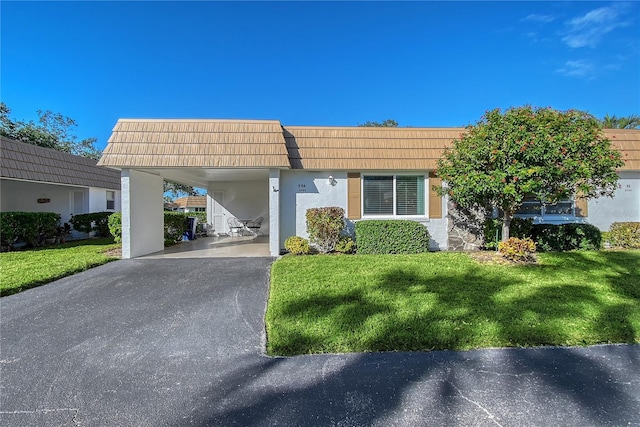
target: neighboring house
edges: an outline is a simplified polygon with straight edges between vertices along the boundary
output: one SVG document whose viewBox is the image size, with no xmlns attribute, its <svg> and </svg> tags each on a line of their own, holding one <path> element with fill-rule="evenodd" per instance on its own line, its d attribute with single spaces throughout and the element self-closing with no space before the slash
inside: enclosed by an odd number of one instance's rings
<svg viewBox="0 0 640 427">
<path fill-rule="evenodd" d="M 123 206 L 123 257 L 130 258 L 162 250 L 163 179 L 207 189 L 207 218 L 218 233 L 227 233 L 228 217 L 247 219 L 264 216 L 263 233 L 269 237 L 271 255 L 279 255 L 286 238 L 292 235 L 306 236 L 306 210 L 311 207 L 338 206 L 344 208 L 350 224 L 360 219 L 381 218 L 398 218 L 418 221 L 429 229 L 432 249 L 439 250 L 466 248 L 467 243 L 455 218 L 453 205 L 435 194 L 431 187 L 441 183 L 433 172 L 444 148 L 466 130 L 462 128 L 396 128 L 283 126 L 276 120 L 145 120 L 120 119 L 116 125 L 99 165 L 120 169 L 122 176 Z M 535 217 L 536 221 L 554 223 L 588 221 L 606 231 L 612 221 L 640 221 L 640 130 L 606 130 L 615 147 L 623 152 L 626 164 L 620 171 L 620 187 L 614 199 L 596 199 L 582 205 L 570 200 L 552 208 L 542 207 L 533 200 L 527 203 L 521 214 Z"/>
<path fill-rule="evenodd" d="M 5 137 L 0 137 L 0 188 L 1 192 L 0 211 L 5 212 L 15 211 L 34 212 L 55 212 L 61 215 L 61 222 L 68 222 L 72 215 L 92 212 L 109 211 L 117 212 L 121 209 L 120 173 L 111 169 L 96 166 L 97 160 L 87 158 L 29 144 Z M 75 237 L 81 236 L 75 231 Z"/>
<path fill-rule="evenodd" d="M 175 207 L 173 210 L 179 212 L 206 212 L 207 200 L 206 196 L 188 196 L 175 199 L 173 203 Z"/>
</svg>

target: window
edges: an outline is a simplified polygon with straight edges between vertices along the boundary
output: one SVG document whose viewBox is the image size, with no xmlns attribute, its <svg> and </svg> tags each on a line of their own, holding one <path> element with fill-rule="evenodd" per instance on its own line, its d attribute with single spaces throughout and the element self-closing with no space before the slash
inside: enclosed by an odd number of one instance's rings
<svg viewBox="0 0 640 427">
<path fill-rule="evenodd" d="M 194 208 L 194 211 L 197 212 L 205 212 L 206 210 L 206 208 L 204 207 L 198 207 Z"/>
<path fill-rule="evenodd" d="M 570 199 L 561 200 L 553 204 L 544 204 L 539 200 L 532 197 L 526 197 L 521 207 L 516 213 L 518 215 L 532 215 L 537 216 L 556 215 L 574 216 L 574 202 Z"/>
<path fill-rule="evenodd" d="M 106 191 L 106 209 L 109 210 L 115 210 L 115 191 Z"/>
<path fill-rule="evenodd" d="M 388 176 L 363 176 L 363 211 L 364 215 L 404 216 L 425 216 L 425 179 L 424 175 L 418 176 L 411 176 L 392 175 Z"/>
</svg>

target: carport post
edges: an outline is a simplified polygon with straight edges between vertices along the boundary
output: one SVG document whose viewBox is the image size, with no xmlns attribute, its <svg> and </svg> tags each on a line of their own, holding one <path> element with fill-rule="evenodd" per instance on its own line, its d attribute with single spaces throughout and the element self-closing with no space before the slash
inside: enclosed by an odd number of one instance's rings
<svg viewBox="0 0 640 427">
<path fill-rule="evenodd" d="M 127 259 L 162 251 L 164 247 L 163 183 L 163 179 L 161 176 L 130 169 L 122 169 L 121 174 L 122 206 L 122 257 Z"/>
<path fill-rule="evenodd" d="M 269 185 L 268 189 L 269 193 L 269 218 L 270 224 L 269 237 L 269 247 L 271 256 L 279 256 L 280 252 L 280 242 L 279 221 L 280 217 L 279 212 L 280 190 L 280 169 L 269 169 Z"/>
</svg>

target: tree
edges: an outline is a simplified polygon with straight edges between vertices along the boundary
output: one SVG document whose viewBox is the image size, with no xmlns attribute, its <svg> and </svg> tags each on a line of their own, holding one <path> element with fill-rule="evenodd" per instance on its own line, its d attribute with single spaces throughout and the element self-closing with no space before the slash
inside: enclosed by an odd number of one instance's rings
<svg viewBox="0 0 640 427">
<path fill-rule="evenodd" d="M 392 119 L 387 119 L 382 122 L 368 121 L 362 124 L 358 124 L 358 127 L 399 127 L 398 122 Z"/>
<path fill-rule="evenodd" d="M 640 127 L 640 115 L 631 115 L 624 117 L 611 116 L 607 113 L 601 121 L 604 128 L 611 129 L 636 129 Z"/>
<path fill-rule="evenodd" d="M 200 191 L 191 186 L 179 183 L 167 181 L 165 180 L 163 183 L 163 192 L 171 194 L 175 198 L 185 196 L 196 196 L 201 195 Z"/>
<path fill-rule="evenodd" d="M 9 117 L 11 111 L 5 103 L 0 102 L 0 134 L 23 142 L 94 159 L 99 159 L 102 151 L 95 147 L 96 138 L 88 138 L 80 140 L 73 132 L 77 124 L 73 119 L 51 111 L 37 110 L 39 118 L 38 123 L 21 121 L 17 121 Z"/>
<path fill-rule="evenodd" d="M 498 207 L 503 213 L 503 241 L 509 239 L 509 227 L 514 214 L 527 196 L 536 198 L 547 204 L 552 204 L 564 198 L 581 197 L 588 199 L 601 196 L 613 196 L 618 178 L 615 170 L 624 165 L 620 152 L 614 149 L 604 135 L 598 120 L 587 113 L 575 110 L 563 112 L 547 108 L 525 107 L 507 109 L 503 114 L 499 109 L 490 110 L 474 125 L 468 126 L 466 131 L 447 148 L 438 162 L 437 174 L 443 181 L 443 185 L 433 188 L 441 195 L 447 195 L 462 208 Z"/>
</svg>

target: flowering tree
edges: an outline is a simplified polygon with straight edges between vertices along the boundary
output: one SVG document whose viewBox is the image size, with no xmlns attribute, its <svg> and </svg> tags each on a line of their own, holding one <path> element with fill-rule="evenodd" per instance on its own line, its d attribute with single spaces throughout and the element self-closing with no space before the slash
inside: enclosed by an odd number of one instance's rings
<svg viewBox="0 0 640 427">
<path fill-rule="evenodd" d="M 562 199 L 572 197 L 583 197 L 588 199 L 601 196 L 613 196 L 618 178 L 616 169 L 624 165 L 620 152 L 612 148 L 610 142 L 604 135 L 599 121 L 588 113 L 575 110 L 563 112 L 548 108 L 534 108 L 526 106 L 501 111 L 497 109 L 489 111 L 474 125 L 467 126 L 467 131 L 454 140 L 451 147 L 446 149 L 437 166 L 437 174 L 443 181 L 443 185 L 433 188 L 441 195 L 447 195 L 462 208 L 487 207 L 497 207 L 503 212 L 503 242 L 509 238 L 509 227 L 514 214 L 527 196 L 535 197 L 545 203 L 555 203 Z"/>
</svg>

